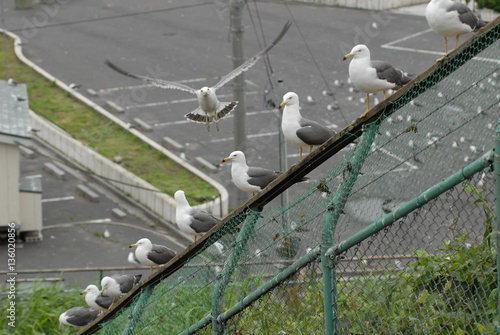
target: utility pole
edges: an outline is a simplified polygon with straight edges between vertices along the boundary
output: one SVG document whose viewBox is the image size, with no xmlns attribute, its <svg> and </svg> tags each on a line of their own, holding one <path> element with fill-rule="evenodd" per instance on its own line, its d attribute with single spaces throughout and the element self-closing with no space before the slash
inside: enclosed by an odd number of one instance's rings
<svg viewBox="0 0 500 335">
<path fill-rule="evenodd" d="M 234 144 L 235 150 L 246 152 L 246 115 L 244 99 L 245 85 L 244 73 L 241 74 L 233 80 L 233 95 L 234 101 L 238 101 L 238 104 L 233 112 L 234 118 Z M 242 22 L 242 17 L 243 7 L 245 4 L 245 0 L 232 0 L 230 7 L 230 23 L 232 46 L 232 51 L 233 69 L 244 63 L 243 46 L 243 36 L 244 30 Z M 238 204 L 246 202 L 247 198 L 246 193 L 238 189 L 236 198 Z"/>
</svg>

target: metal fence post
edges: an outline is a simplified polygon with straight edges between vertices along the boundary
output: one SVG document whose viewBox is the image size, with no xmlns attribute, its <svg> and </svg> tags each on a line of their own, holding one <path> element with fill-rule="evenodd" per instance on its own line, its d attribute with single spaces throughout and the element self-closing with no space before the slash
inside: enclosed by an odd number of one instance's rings
<svg viewBox="0 0 500 335">
<path fill-rule="evenodd" d="M 500 290 L 498 290 L 500 287 L 500 226 L 500 116 L 497 121 L 496 134 L 495 149 L 494 156 L 494 160 L 495 190 L 495 204 L 496 226 L 496 236 L 497 268 L 497 319 L 496 326 L 497 334 L 500 334 Z"/>
<path fill-rule="evenodd" d="M 325 332 L 328 335 L 337 334 L 337 328 L 338 316 L 335 265 L 335 261 L 326 255 L 329 248 L 333 245 L 336 226 L 349 195 L 360 173 L 362 167 L 377 133 L 379 126 L 378 122 L 368 126 L 364 133 L 360 142 L 352 159 L 345 168 L 344 180 L 339 186 L 328 206 L 328 210 L 322 232 L 321 258 L 324 284 L 323 289 L 324 294 Z"/>
<path fill-rule="evenodd" d="M 234 250 L 229 256 L 225 263 L 224 267 L 220 274 L 217 277 L 217 282 L 215 285 L 212 297 L 212 327 L 214 335 L 220 335 L 224 334 L 224 329 L 223 322 L 219 318 L 220 314 L 222 314 L 222 298 L 232 275 L 237 265 L 242 253 L 245 248 L 248 241 L 253 232 L 261 212 L 250 209 L 251 216 L 245 220 L 237 237 Z"/>
</svg>

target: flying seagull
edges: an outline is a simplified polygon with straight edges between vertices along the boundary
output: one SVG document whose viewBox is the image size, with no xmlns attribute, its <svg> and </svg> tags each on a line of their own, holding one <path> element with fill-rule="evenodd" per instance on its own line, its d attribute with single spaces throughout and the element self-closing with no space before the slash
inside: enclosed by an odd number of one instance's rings
<svg viewBox="0 0 500 335">
<path fill-rule="evenodd" d="M 60 324 L 59 329 L 63 324 L 75 327 L 81 327 L 86 325 L 90 323 L 96 319 L 99 315 L 99 311 L 91 308 L 79 307 L 75 307 L 66 311 L 59 316 L 59 322 Z"/>
<path fill-rule="evenodd" d="M 142 238 L 134 244 L 130 245 L 129 248 L 137 247 L 135 254 L 136 257 L 142 265 L 150 266 L 151 271 L 153 271 L 153 268 L 168 263 L 171 259 L 175 257 L 176 253 L 175 251 L 167 247 L 162 245 L 152 244 L 150 240 L 146 238 Z"/>
<path fill-rule="evenodd" d="M 349 78 L 354 86 L 361 91 L 366 93 L 366 112 L 359 117 L 364 117 L 366 113 L 370 110 L 369 97 L 369 93 L 374 93 L 379 91 L 383 91 L 384 101 L 386 98 L 386 90 L 394 88 L 396 89 L 410 82 L 412 78 L 408 77 L 400 70 L 388 63 L 383 61 L 371 60 L 369 48 L 361 44 L 354 47 L 348 54 L 343 57 L 343 61 L 353 57 L 349 65 Z"/>
<path fill-rule="evenodd" d="M 232 180 L 236 187 L 243 191 L 252 193 L 253 196 L 263 189 L 274 180 L 280 176 L 283 172 L 274 171 L 258 167 L 248 167 L 244 153 L 240 151 L 234 151 L 227 157 L 222 160 L 222 162 L 232 161 L 231 172 Z M 304 178 L 301 181 L 308 179 Z"/>
<path fill-rule="evenodd" d="M 199 107 L 193 111 L 185 115 L 186 118 L 194 122 L 205 123 L 208 132 L 210 129 L 210 122 L 215 121 L 217 132 L 220 128 L 218 121 L 231 112 L 237 105 L 238 101 L 226 102 L 220 102 L 217 97 L 216 91 L 224 85 L 255 65 L 260 58 L 274 47 L 279 42 L 289 29 L 292 22 L 288 21 L 283 28 L 277 37 L 268 47 L 264 49 L 223 77 L 218 83 L 211 87 L 206 86 L 199 89 L 195 89 L 181 83 L 168 81 L 130 73 L 124 70 L 107 60 L 105 62 L 109 67 L 122 74 L 149 82 L 158 87 L 166 89 L 175 89 L 189 92 L 196 95 L 199 103 Z"/>
<path fill-rule="evenodd" d="M 194 236 L 194 242 L 196 242 L 197 237 L 202 235 L 207 232 L 220 222 L 221 220 L 210 214 L 204 211 L 196 209 L 190 206 L 185 196 L 185 191 L 179 190 L 175 192 L 174 197 L 177 205 L 176 210 L 176 221 L 179 228 L 186 233 Z"/>
<path fill-rule="evenodd" d="M 327 127 L 312 120 L 306 119 L 301 116 L 299 109 L 299 98 L 297 94 L 293 92 L 288 92 L 283 96 L 283 100 L 280 105 L 283 109 L 282 126 L 282 131 L 287 142 L 294 144 L 299 146 L 299 162 L 302 161 L 303 146 L 309 146 L 309 153 L 311 153 L 313 146 L 319 146 L 335 135 L 335 132 Z"/>
<path fill-rule="evenodd" d="M 445 53 L 443 57 L 437 59 L 436 61 L 440 61 L 448 55 L 448 43 L 447 38 L 450 37 L 455 36 L 455 45 L 453 51 L 457 48 L 460 36 L 461 35 L 475 31 L 485 26 L 486 22 L 476 16 L 468 6 L 462 3 L 456 2 L 449 0 L 431 0 L 426 7 L 426 18 L 429 25 L 436 32 L 444 37 L 444 41 Z"/>
<path fill-rule="evenodd" d="M 102 295 L 100 291 L 96 285 L 88 285 L 86 289 L 79 293 L 81 295 L 85 294 L 85 300 L 90 308 L 92 308 L 101 311 L 108 309 L 111 305 L 114 299 L 110 296 Z"/>
</svg>

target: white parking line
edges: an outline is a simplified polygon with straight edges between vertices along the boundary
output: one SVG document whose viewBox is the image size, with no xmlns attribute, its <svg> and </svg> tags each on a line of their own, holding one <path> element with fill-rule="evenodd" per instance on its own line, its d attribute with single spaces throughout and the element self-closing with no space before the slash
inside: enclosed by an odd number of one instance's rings
<svg viewBox="0 0 500 335">
<path fill-rule="evenodd" d="M 378 147 L 374 145 L 374 150 L 377 150 L 382 152 L 389 156 L 406 165 L 411 169 L 414 170 L 419 169 L 418 166 L 414 165 L 410 163 L 404 159 L 394 154 L 388 150 L 381 147 Z"/>
<path fill-rule="evenodd" d="M 41 203 L 55 202 L 64 201 L 73 200 L 76 198 L 73 196 L 65 196 L 67 197 L 50 198 L 46 199 L 42 199 Z"/>
<path fill-rule="evenodd" d="M 428 29 L 423 31 L 413 34 L 407 36 L 385 44 L 381 45 L 382 48 L 397 50 L 402 51 L 408 51 L 418 53 L 438 55 L 439 56 L 443 55 L 443 52 L 434 51 L 405 47 L 395 46 L 395 44 L 411 39 L 424 34 L 428 33 L 432 31 L 432 29 Z M 500 60 L 488 58 L 480 57 L 475 57 L 471 59 L 473 60 L 491 62 L 500 64 Z"/>
<path fill-rule="evenodd" d="M 40 178 L 43 176 L 40 174 L 36 174 L 38 175 L 32 175 L 24 177 L 24 178 L 29 179 L 33 179 Z"/>
</svg>

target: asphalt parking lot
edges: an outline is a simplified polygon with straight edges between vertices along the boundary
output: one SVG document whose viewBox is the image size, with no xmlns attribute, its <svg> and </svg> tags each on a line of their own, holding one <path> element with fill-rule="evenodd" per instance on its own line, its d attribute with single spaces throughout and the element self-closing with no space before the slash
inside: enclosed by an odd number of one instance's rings
<svg viewBox="0 0 500 335">
<path fill-rule="evenodd" d="M 88 1 L 82 2 L 66 2 L 46 6 L 38 4 L 29 10 L 16 10 L 8 6 L 4 27 L 22 37 L 24 51 L 27 57 L 62 81 L 81 85 L 78 89 L 104 107 L 110 100 L 124 110 L 116 116 L 131 124 L 138 117 L 153 128 L 147 135 L 160 143 L 166 135 L 183 145 L 178 154 L 194 165 L 197 157 L 202 157 L 218 168 L 209 173 L 233 194 L 235 189 L 230 180 L 229 166 L 219 164 L 234 149 L 234 117 L 230 115 L 221 121 L 221 132 L 207 132 L 204 126 L 185 120 L 184 115 L 197 107 L 195 97 L 185 92 L 155 88 L 115 72 L 104 65 L 105 59 L 109 59 L 132 73 L 147 74 L 153 69 L 165 79 L 199 87 L 216 83 L 219 77 L 231 71 L 231 44 L 229 40 L 229 16 L 226 10 L 214 7 L 212 3 L 189 0 L 167 2 L 147 0 L 138 3 L 130 0 Z M 293 90 L 300 95 L 303 115 L 339 130 L 357 118 L 364 110 L 364 94 L 356 91 L 348 82 L 348 63 L 340 60 L 355 44 L 362 43 L 369 45 L 373 59 L 385 60 L 412 74 L 419 74 L 432 65 L 443 48 L 441 37 L 431 32 L 424 17 L 417 15 L 403 15 L 392 12 L 378 12 L 292 3 L 259 2 L 245 9 L 244 16 L 245 36 L 244 51 L 247 58 L 262 49 L 264 35 L 267 42 L 273 39 L 287 20 L 293 20 L 293 25 L 283 40 L 268 54 L 273 75 L 268 76 L 262 60 L 245 74 L 246 90 L 247 157 L 249 164 L 277 170 L 279 166 L 278 154 L 279 112 L 268 104 L 269 100 L 279 105 L 282 93 Z M 129 215 L 120 221 L 111 216 L 111 208 L 124 206 L 124 200 L 76 170 L 67 167 L 68 181 L 57 180 L 39 169 L 47 156 L 41 155 L 33 159 L 23 159 L 23 175 L 43 175 L 44 242 L 23 245 L 18 250 L 19 268 L 28 269 L 115 266 L 127 265 L 128 245 L 141 237 L 148 236 L 177 250 L 182 250 L 182 241 L 168 232 L 155 233 L 160 226 L 135 206 L 123 208 Z M 309 176 L 309 182 L 296 185 L 290 190 L 291 198 L 309 187 L 341 157 L 332 158 Z M 105 196 L 96 204 L 80 197 L 75 191 L 75 185 L 80 182 L 89 183 Z M 232 100 L 232 86 L 228 84 L 217 92 L 221 99 Z M 288 146 L 288 166 L 298 160 L 298 149 Z M 270 81 L 275 85 L 278 79 L 283 80 L 283 86 L 270 91 Z M 110 233 L 110 238 L 102 238 L 106 228 Z M 231 207 L 240 205 L 232 200 Z M 382 97 L 375 95 L 373 102 Z"/>
</svg>

